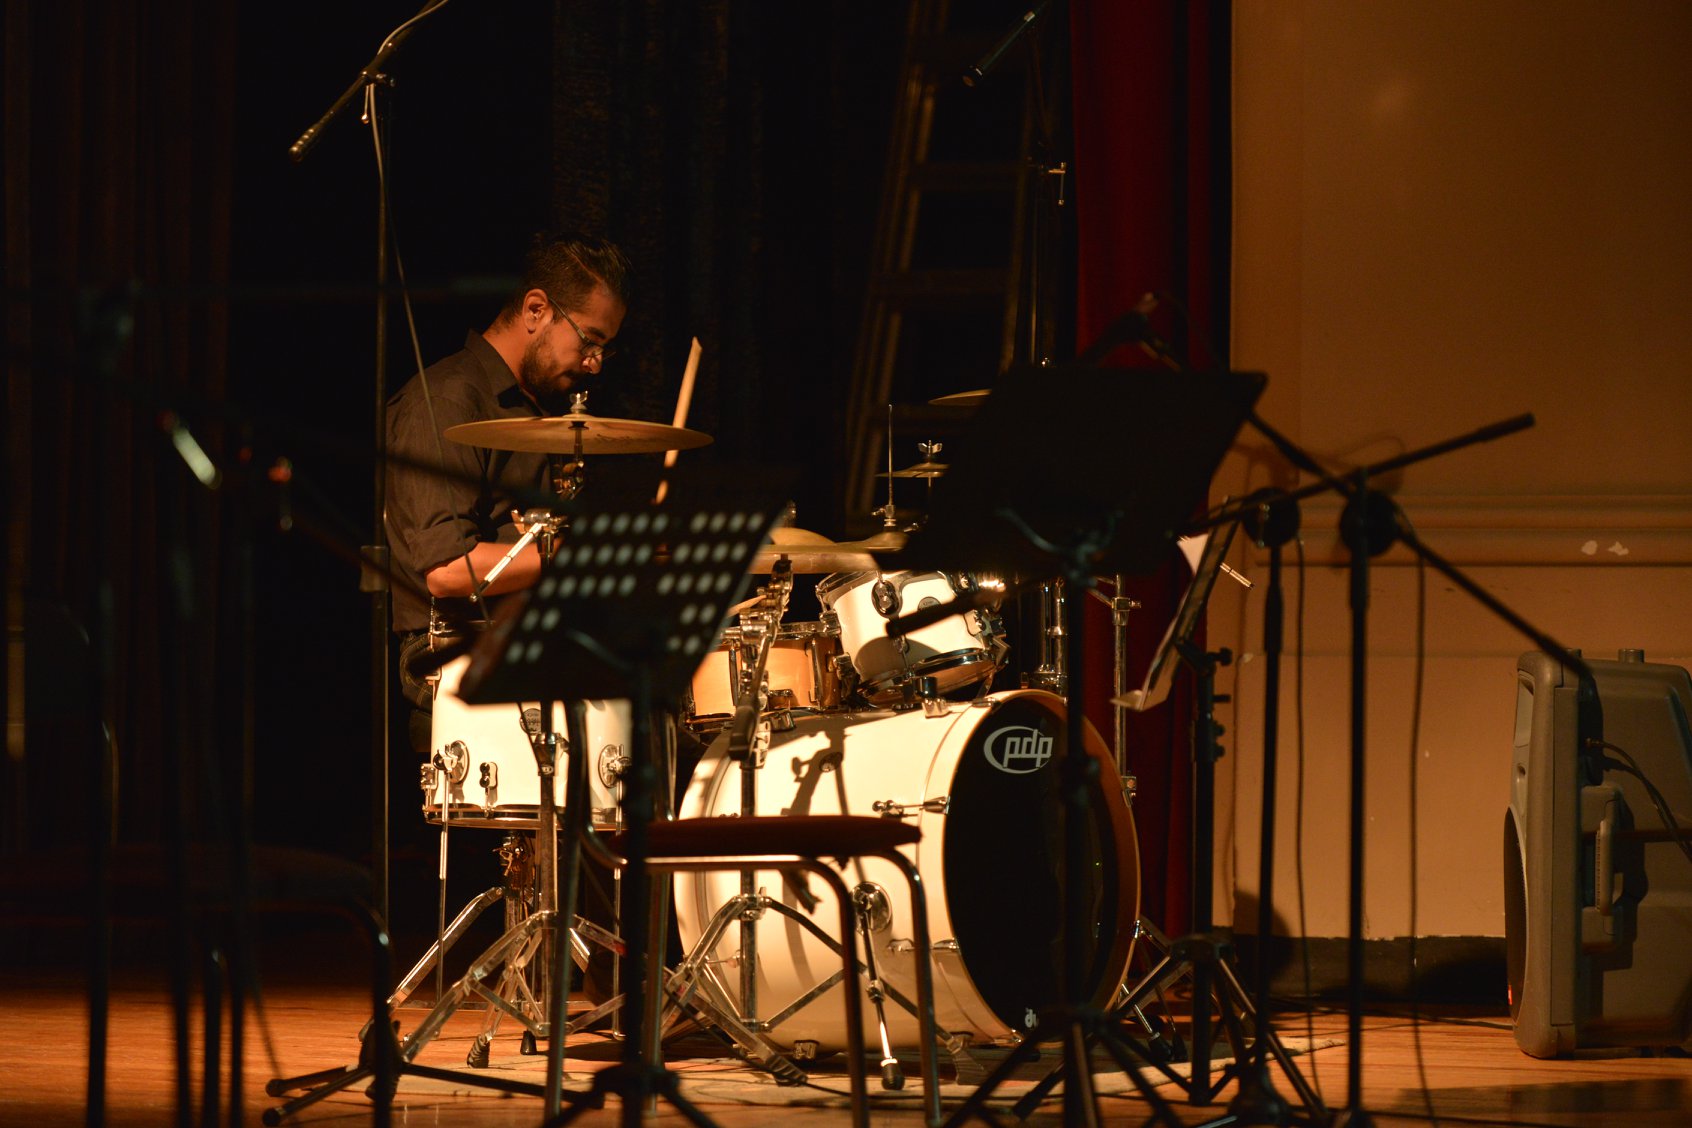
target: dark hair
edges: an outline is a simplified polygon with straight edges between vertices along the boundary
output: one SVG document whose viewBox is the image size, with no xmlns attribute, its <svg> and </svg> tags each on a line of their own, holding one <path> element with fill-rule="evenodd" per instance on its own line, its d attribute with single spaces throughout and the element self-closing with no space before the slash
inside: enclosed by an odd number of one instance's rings
<svg viewBox="0 0 1692 1128">
<path fill-rule="evenodd" d="M 620 302 L 627 305 L 626 290 L 629 263 L 622 251 L 608 240 L 569 233 L 550 232 L 536 235 L 526 259 L 521 285 L 502 310 L 501 319 L 508 320 L 520 315 L 523 296 L 533 289 L 542 289 L 552 299 L 567 310 L 579 309 L 596 286 L 602 285 Z"/>
</svg>

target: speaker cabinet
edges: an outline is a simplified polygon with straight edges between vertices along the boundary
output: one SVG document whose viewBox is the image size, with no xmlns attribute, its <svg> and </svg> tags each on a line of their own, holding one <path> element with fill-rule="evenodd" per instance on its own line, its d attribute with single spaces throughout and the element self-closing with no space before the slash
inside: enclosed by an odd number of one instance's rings
<svg viewBox="0 0 1692 1128">
<path fill-rule="evenodd" d="M 1619 767 L 1625 759 L 1595 743 L 1600 740 L 1624 749 L 1656 788 L 1683 832 L 1692 829 L 1692 679 L 1681 666 L 1647 663 L 1639 651 L 1622 651 L 1619 661 L 1590 661 L 1594 678 L 1584 683 L 1548 655 L 1535 651 L 1524 654 L 1518 664 L 1511 802 L 1504 822 L 1505 924 L 1511 1017 L 1518 1045 L 1531 1056 L 1550 1057 L 1594 1047 L 1687 1045 L 1692 1030 L 1692 864 L 1642 782 Z"/>
</svg>

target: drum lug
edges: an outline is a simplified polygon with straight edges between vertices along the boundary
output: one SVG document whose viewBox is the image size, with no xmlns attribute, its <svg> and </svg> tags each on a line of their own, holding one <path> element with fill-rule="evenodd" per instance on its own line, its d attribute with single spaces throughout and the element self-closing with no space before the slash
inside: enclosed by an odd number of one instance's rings
<svg viewBox="0 0 1692 1128">
<path fill-rule="evenodd" d="M 878 578 L 872 586 L 870 593 L 872 606 L 882 617 L 890 620 L 898 615 L 902 604 L 901 593 L 896 585 L 885 578 Z"/>
<path fill-rule="evenodd" d="M 814 1061 L 818 1057 L 819 1043 L 811 1040 L 798 1040 L 793 1043 L 792 1058 L 796 1061 Z"/>
<path fill-rule="evenodd" d="M 853 906 L 858 918 L 859 927 L 866 934 L 883 931 L 889 927 L 891 922 L 891 905 L 885 889 L 875 882 L 861 882 L 853 891 Z"/>
<path fill-rule="evenodd" d="M 607 744 L 600 750 L 596 770 L 601 783 L 608 788 L 614 787 L 622 778 L 632 763 L 631 758 L 625 754 L 621 746 L 614 744 Z"/>
<path fill-rule="evenodd" d="M 432 796 L 438 784 L 438 769 L 433 762 L 426 762 L 420 765 L 420 787 L 427 794 Z"/>
<path fill-rule="evenodd" d="M 917 692 L 926 718 L 938 718 L 947 716 L 949 712 L 949 704 L 939 693 L 937 678 L 931 676 L 924 676 L 917 679 Z"/>
<path fill-rule="evenodd" d="M 462 783 L 468 772 L 469 758 L 468 749 L 462 740 L 455 740 L 444 746 L 433 758 L 433 765 L 444 772 L 449 783 Z"/>
<path fill-rule="evenodd" d="M 498 764 L 491 762 L 483 762 L 479 767 L 479 783 L 484 791 L 496 790 L 498 786 Z"/>
</svg>

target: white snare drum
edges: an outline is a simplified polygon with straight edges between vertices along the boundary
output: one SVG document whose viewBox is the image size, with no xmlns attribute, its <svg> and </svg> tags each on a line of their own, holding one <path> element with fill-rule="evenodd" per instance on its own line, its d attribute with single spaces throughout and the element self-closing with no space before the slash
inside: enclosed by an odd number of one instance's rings
<svg viewBox="0 0 1692 1128">
<path fill-rule="evenodd" d="M 831 710 L 841 707 L 842 687 L 835 657 L 840 651 L 839 641 L 818 622 L 781 623 L 765 664 L 772 708 L 786 707 Z M 734 692 L 744 670 L 756 660 L 755 637 L 739 627 L 729 627 L 719 647 L 707 655 L 691 679 L 692 706 L 685 724 L 696 732 L 711 732 L 725 724 L 734 712 Z"/>
<path fill-rule="evenodd" d="M 823 622 L 837 633 L 859 678 L 864 696 L 874 704 L 889 704 L 905 695 L 901 684 L 915 677 L 933 676 L 941 693 L 987 680 L 1000 668 L 1007 646 L 999 637 L 998 621 L 980 609 L 951 617 L 898 639 L 887 637 L 886 625 L 889 619 L 937 604 L 950 602 L 957 594 L 974 590 L 977 582 L 968 573 L 910 572 L 849 572 L 832 574 L 819 583 L 815 593 L 824 610 Z"/>
<path fill-rule="evenodd" d="M 943 717 L 927 717 L 922 711 L 801 716 L 791 731 L 776 733 L 757 781 L 757 814 L 876 814 L 916 821 L 923 839 L 910 851 L 924 882 L 932 937 L 937 1020 L 941 1029 L 982 1041 L 1013 1043 L 1033 1024 L 1036 1012 L 1063 999 L 1057 972 L 1063 915 L 1060 762 L 1053 756 L 1065 740 L 1064 700 L 1045 691 L 1012 691 L 967 704 L 952 703 Z M 1096 730 L 1087 725 L 1085 744 L 1099 771 L 1089 795 L 1087 872 L 1093 877 L 1083 897 L 1094 922 L 1084 981 L 1092 1004 L 1104 1007 L 1126 974 L 1138 911 L 1139 871 L 1133 824 L 1119 775 Z M 757 1019 L 768 1021 L 839 968 L 839 958 L 807 930 L 776 910 L 766 910 L 757 926 Z M 890 918 L 872 932 L 877 969 L 906 999 L 917 999 L 907 885 L 890 864 L 871 858 L 842 869 L 848 889 L 866 880 L 885 889 Z M 673 878 L 680 936 L 689 949 L 702 937 L 714 913 L 739 893 L 739 873 L 688 873 Z M 683 803 L 683 816 L 719 816 L 740 813 L 740 769 L 719 741 L 699 764 Z M 779 1044 L 810 1040 L 834 1049 L 846 1045 L 841 987 L 834 986 L 768 1031 Z M 738 925 L 730 925 L 715 948 L 720 978 L 738 1004 Z M 902 1046 L 917 1046 L 917 1023 L 902 1007 L 888 1003 L 890 1034 Z M 831 935 L 838 914 L 827 888 L 814 880 L 808 887 L 823 901 L 809 918 Z M 754 885 L 790 906 L 798 903 L 777 872 L 759 871 Z"/>
<path fill-rule="evenodd" d="M 516 704 L 471 706 L 455 693 L 470 658 L 463 655 L 442 668 L 434 699 L 431 726 L 431 764 L 423 768 L 423 811 L 427 821 L 441 823 L 444 805 L 448 823 L 464 825 L 537 828 L 540 788 L 534 751 L 524 724 L 523 707 Z M 613 828 L 618 822 L 619 778 L 630 748 L 631 728 L 627 701 L 587 701 L 586 717 L 591 811 L 590 822 L 597 827 Z M 562 704 L 554 704 L 553 725 L 561 737 L 554 794 L 561 816 L 566 797 L 565 716 Z M 538 726 L 538 703 L 526 706 Z"/>
</svg>

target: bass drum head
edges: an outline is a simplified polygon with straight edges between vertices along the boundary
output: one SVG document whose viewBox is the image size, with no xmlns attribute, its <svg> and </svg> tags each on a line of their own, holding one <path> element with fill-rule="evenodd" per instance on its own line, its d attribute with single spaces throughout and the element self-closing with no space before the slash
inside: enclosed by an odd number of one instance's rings
<svg viewBox="0 0 1692 1128">
<path fill-rule="evenodd" d="M 971 732 L 951 782 L 949 811 L 944 822 L 943 872 L 947 908 L 964 967 L 982 1000 L 1008 1028 L 1025 1031 L 1036 1013 L 1063 1001 L 1062 967 L 1065 916 L 1062 769 L 1055 753 L 1065 745 L 1066 713 L 1060 700 L 1044 693 L 1013 694 Z M 1085 745 L 1098 770 L 1089 783 L 1084 838 L 1084 882 L 1077 914 L 1085 931 L 1083 980 L 1094 1006 L 1106 1005 L 1125 974 L 1138 913 L 1138 848 L 1119 776 L 1093 726 L 1085 725 Z"/>
</svg>

